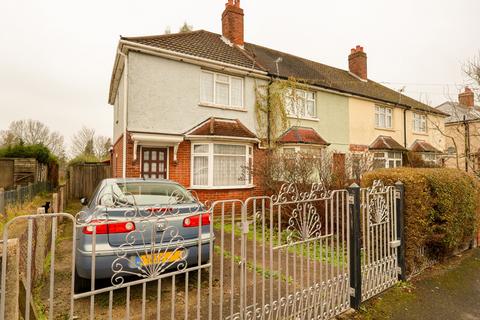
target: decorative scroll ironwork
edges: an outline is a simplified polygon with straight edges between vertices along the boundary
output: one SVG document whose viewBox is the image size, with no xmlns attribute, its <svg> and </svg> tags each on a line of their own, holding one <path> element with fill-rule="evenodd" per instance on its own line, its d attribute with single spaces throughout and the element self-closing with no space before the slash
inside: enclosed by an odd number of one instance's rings
<svg viewBox="0 0 480 320">
<path fill-rule="evenodd" d="M 384 223 L 389 221 L 390 211 L 386 200 L 389 187 L 384 186 L 383 182 L 379 180 L 374 180 L 372 187 L 367 189 L 368 203 L 368 214 L 371 224 L 374 225 Z"/>
<path fill-rule="evenodd" d="M 297 203 L 296 207 L 290 212 L 290 218 L 288 219 L 287 234 L 287 243 L 292 244 L 298 241 L 304 241 L 310 239 L 320 237 L 322 224 L 321 226 L 320 216 L 317 211 L 317 208 L 309 202 L 305 203 Z"/>
<path fill-rule="evenodd" d="M 305 191 L 300 190 L 296 183 L 292 183 L 288 184 L 283 184 L 277 194 L 272 196 L 272 200 L 274 205 L 286 204 L 290 203 L 310 201 L 326 199 L 331 197 L 332 191 L 327 189 L 323 183 L 316 183 L 312 184 L 309 190 Z"/>
</svg>

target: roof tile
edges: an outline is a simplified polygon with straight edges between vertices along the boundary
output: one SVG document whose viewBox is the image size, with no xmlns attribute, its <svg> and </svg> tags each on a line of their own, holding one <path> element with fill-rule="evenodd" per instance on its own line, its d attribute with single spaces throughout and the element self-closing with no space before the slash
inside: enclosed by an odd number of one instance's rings
<svg viewBox="0 0 480 320">
<path fill-rule="evenodd" d="M 301 127 L 295 126 L 290 128 L 278 138 L 278 143 L 285 144 L 291 143 L 298 144 L 324 145 L 329 145 L 313 128 Z"/>
</svg>

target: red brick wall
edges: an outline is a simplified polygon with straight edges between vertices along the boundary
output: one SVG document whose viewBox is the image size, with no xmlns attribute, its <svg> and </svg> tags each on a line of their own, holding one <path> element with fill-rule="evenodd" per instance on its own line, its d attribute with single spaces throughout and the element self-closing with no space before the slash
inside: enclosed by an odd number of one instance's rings
<svg viewBox="0 0 480 320">
<path fill-rule="evenodd" d="M 137 148 L 137 158 L 135 161 L 133 158 L 133 149 L 134 145 L 129 134 L 127 132 L 127 138 L 126 171 L 126 177 L 140 177 L 140 148 Z M 114 168 L 113 177 L 122 177 L 123 159 L 123 134 L 115 143 L 113 147 L 112 158 L 112 167 Z"/>
<path fill-rule="evenodd" d="M 177 182 L 188 188 L 190 187 L 191 163 L 191 141 L 184 141 L 179 146 L 177 154 L 177 161 L 174 161 L 174 148 L 169 146 L 169 179 Z M 249 197 L 263 195 L 262 191 L 259 185 L 258 177 L 254 177 L 253 182 L 257 187 L 245 189 L 217 189 L 213 190 L 195 189 L 191 191 L 198 196 L 201 201 L 211 201 L 233 199 L 245 200 Z M 126 177 L 140 177 L 141 168 L 140 165 L 140 145 L 137 149 L 137 160 L 133 161 L 133 142 L 128 134 L 127 137 L 127 168 Z M 112 154 L 112 159 L 113 177 L 122 177 L 123 136 L 114 143 Z M 254 147 L 254 159 L 264 151 Z"/>
</svg>

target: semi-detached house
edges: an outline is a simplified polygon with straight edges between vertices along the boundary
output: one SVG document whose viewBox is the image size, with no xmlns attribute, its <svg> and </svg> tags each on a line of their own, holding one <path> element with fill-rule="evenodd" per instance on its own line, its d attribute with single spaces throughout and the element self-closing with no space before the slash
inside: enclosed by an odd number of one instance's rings
<svg viewBox="0 0 480 320">
<path fill-rule="evenodd" d="M 202 30 L 184 33 L 137 37 L 122 37 L 119 42 L 110 85 L 109 103 L 114 106 L 114 145 L 112 153 L 113 176 L 120 177 L 168 178 L 196 191 L 201 200 L 211 199 L 242 198 L 261 192 L 256 187 L 256 177 L 245 177 L 244 167 L 254 165 L 256 156 L 261 152 L 255 110 L 256 88 L 273 80 L 294 78 L 302 84 L 302 90 L 296 90 L 295 106 L 287 107 L 290 128 L 278 138 L 284 149 L 294 151 L 328 147 L 339 155 L 347 153 L 373 152 L 376 166 L 394 167 L 402 165 L 402 153 L 419 145 L 428 146 L 429 156 L 443 152 L 445 140 L 442 134 L 444 113 L 367 78 L 367 57 L 362 47 L 358 46 L 352 49 L 348 57 L 349 70 L 343 70 L 244 41 L 244 14 L 239 1 L 229 0 L 222 15 L 222 35 Z"/>
</svg>

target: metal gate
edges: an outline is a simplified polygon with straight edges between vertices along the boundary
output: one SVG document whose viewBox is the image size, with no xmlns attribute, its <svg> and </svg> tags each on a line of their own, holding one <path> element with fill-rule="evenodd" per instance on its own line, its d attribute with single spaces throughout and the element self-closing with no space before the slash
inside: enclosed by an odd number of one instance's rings
<svg viewBox="0 0 480 320">
<path fill-rule="evenodd" d="M 381 181 L 374 181 L 373 186 L 369 188 L 365 188 L 361 189 L 361 228 L 362 250 L 361 276 L 362 280 L 362 302 L 394 285 L 398 280 L 398 276 L 401 271 L 398 264 L 398 248 L 401 242 L 397 234 L 397 215 L 396 200 L 401 197 L 394 186 L 384 186 Z"/>
<path fill-rule="evenodd" d="M 22 318 L 29 319 L 40 312 L 47 318 L 114 319 L 329 319 L 357 305 L 357 301 L 367 299 L 396 283 L 399 262 L 396 255 L 399 243 L 395 223 L 398 203 L 394 187 L 386 187 L 375 181 L 373 188 L 361 189 L 357 186 L 342 190 L 327 190 L 320 183 L 308 186 L 283 185 L 277 195 L 250 198 L 245 201 L 235 200 L 217 201 L 208 206 L 195 204 L 186 209 L 173 204 L 182 203 L 178 194 L 172 195 L 168 205 L 141 207 L 134 202 L 112 201 L 107 205 L 99 198 L 93 214 L 82 212 L 74 217 L 68 214 L 45 214 L 16 217 L 4 226 L 0 310 L 0 319 L 8 319 L 12 297 L 17 293 L 6 277 L 12 265 L 7 256 L 9 232 L 24 224 L 19 255 L 20 296 L 23 290 L 25 299 L 20 305 Z M 37 258 L 48 252 L 48 257 L 39 269 Z M 103 194 L 108 199 L 114 194 Z M 84 290 L 75 292 L 81 285 Z"/>
</svg>

